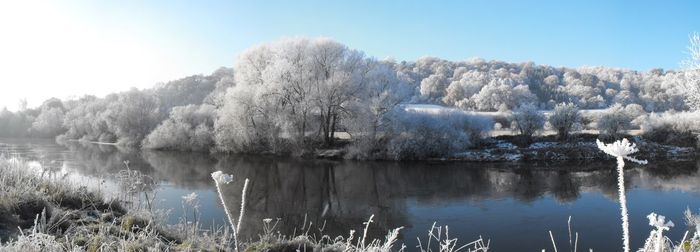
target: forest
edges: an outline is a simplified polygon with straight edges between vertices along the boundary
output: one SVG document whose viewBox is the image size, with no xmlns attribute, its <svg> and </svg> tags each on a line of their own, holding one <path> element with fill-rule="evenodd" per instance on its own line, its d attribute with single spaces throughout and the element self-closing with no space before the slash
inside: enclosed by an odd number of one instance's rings
<svg viewBox="0 0 700 252">
<path fill-rule="evenodd" d="M 35 109 L 23 105 L 16 113 L 3 108 L 0 112 L 0 137 L 36 137 L 109 143 L 132 147 L 165 150 L 235 153 L 261 153 L 304 156 L 318 149 L 346 148 L 348 158 L 371 159 L 408 159 L 440 156 L 475 146 L 493 129 L 510 128 L 528 137 L 548 127 L 564 139 L 573 130 L 586 128 L 592 123 L 600 132 L 613 137 L 632 127 L 651 129 L 665 127 L 673 131 L 688 132 L 700 130 L 689 118 L 698 118 L 698 113 L 688 112 L 700 109 L 700 40 L 696 33 L 691 39 L 689 49 L 690 57 L 681 70 L 652 69 L 647 71 L 600 67 L 569 68 L 538 65 L 532 62 L 512 63 L 475 58 L 462 61 L 451 61 L 433 57 L 422 57 L 410 62 L 374 58 L 334 40 L 323 38 L 291 38 L 254 46 L 241 53 L 232 68 L 222 67 L 207 75 L 194 75 L 156 85 L 148 89 L 133 89 L 101 97 L 87 96 L 65 100 L 51 98 Z M 443 109 L 426 112 L 416 108 L 427 104 L 438 105 Z M 599 116 L 591 120 L 584 120 L 583 111 L 600 111 Z M 500 121 L 489 115 L 503 115 L 508 120 Z"/>
</svg>

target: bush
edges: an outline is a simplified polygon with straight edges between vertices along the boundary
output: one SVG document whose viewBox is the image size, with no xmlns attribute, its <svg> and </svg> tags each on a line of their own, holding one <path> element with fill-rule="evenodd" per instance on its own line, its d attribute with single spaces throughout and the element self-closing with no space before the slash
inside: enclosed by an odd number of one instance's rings
<svg viewBox="0 0 700 252">
<path fill-rule="evenodd" d="M 696 111 L 694 112 L 680 112 L 676 113 L 668 112 L 660 114 L 655 114 L 653 113 L 646 118 L 640 126 L 642 129 L 644 138 L 656 142 L 684 146 L 694 146 L 698 140 L 694 135 L 696 132 L 700 132 L 700 111 Z"/>
<path fill-rule="evenodd" d="M 545 118 L 543 114 L 538 111 L 537 107 L 533 104 L 524 104 L 517 108 L 513 111 L 512 120 L 516 123 L 516 127 L 521 135 L 525 136 L 528 140 L 539 130 L 543 129 L 545 122 Z"/>
<path fill-rule="evenodd" d="M 565 139 L 571 131 L 576 124 L 580 123 L 581 119 L 580 113 L 577 107 L 572 103 L 562 103 L 557 105 L 556 105 L 552 114 L 548 120 L 552 127 L 557 133 L 559 139 Z"/>
<path fill-rule="evenodd" d="M 464 112 L 460 110 L 445 110 L 427 112 L 421 111 L 403 111 L 396 113 L 387 143 L 387 158 L 400 160 L 407 159 L 446 158 L 459 151 L 464 150 L 477 143 L 483 134 L 489 130 L 493 124 L 489 118 Z"/>
<path fill-rule="evenodd" d="M 607 109 L 600 117 L 597 124 L 600 133 L 603 137 L 614 138 L 619 138 L 621 131 L 628 129 L 631 125 L 631 119 L 622 106 L 617 104 Z"/>
<path fill-rule="evenodd" d="M 212 136 L 215 114 L 215 107 L 208 105 L 187 105 L 189 106 L 174 107 L 170 113 L 170 117 L 152 131 L 144 140 L 142 144 L 144 148 L 153 149 L 161 149 L 187 151 L 187 150 L 198 151 L 205 151 L 212 147 L 214 143 Z"/>
</svg>

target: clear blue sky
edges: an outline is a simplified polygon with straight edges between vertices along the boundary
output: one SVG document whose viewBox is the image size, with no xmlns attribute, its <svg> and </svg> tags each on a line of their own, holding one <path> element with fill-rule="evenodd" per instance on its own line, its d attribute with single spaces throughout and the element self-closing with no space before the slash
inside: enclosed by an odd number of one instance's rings
<svg viewBox="0 0 700 252">
<path fill-rule="evenodd" d="M 148 87 L 157 82 L 197 73 L 208 73 L 220 66 L 232 66 L 237 54 L 253 45 L 291 36 L 330 37 L 377 58 L 393 57 L 398 60 L 411 60 L 428 55 L 454 60 L 477 57 L 515 62 L 532 61 L 539 64 L 575 67 L 586 65 L 628 68 L 642 70 L 658 67 L 669 69 L 676 68 L 683 57 L 689 34 L 700 29 L 700 1 L 422 1 L 141 1 L 137 0 L 79 1 L 43 3 L 40 9 L 30 4 L 6 3 L 0 5 L 9 16 L 0 21 L 16 30 L 9 42 L 0 42 L 0 49 L 26 61 L 24 65 L 11 58 L 0 64 L 22 75 L 50 68 L 56 70 L 53 79 L 14 78 L 8 82 L 24 84 L 34 90 L 48 81 L 73 82 L 77 88 L 71 93 L 47 92 L 61 98 L 70 94 L 95 93 L 99 95 L 132 87 Z M 21 91 L 11 97 L 29 97 Z M 101 75 L 103 79 L 100 85 L 94 82 Z M 40 99 L 30 97 L 30 105 Z M 32 24 L 27 28 L 17 28 L 27 23 Z M 37 64 L 38 61 L 47 61 L 46 65 Z M 0 79 L 1 86 L 9 81 Z M 26 30 L 35 31 L 26 36 Z"/>
<path fill-rule="evenodd" d="M 116 1 L 110 2 L 97 1 L 85 9 L 94 13 L 94 19 L 110 19 L 162 39 L 164 43 L 182 43 L 200 50 L 203 57 L 212 57 L 213 63 L 230 65 L 235 55 L 251 45 L 288 36 L 324 36 L 331 37 L 376 57 L 392 56 L 400 60 L 429 55 L 457 60 L 477 56 L 485 58 L 512 61 L 528 61 L 559 66 L 602 65 L 643 70 L 654 67 L 675 68 L 683 55 L 689 33 L 700 29 L 700 1 L 605 1 L 344 1 L 220 1 Z"/>
</svg>

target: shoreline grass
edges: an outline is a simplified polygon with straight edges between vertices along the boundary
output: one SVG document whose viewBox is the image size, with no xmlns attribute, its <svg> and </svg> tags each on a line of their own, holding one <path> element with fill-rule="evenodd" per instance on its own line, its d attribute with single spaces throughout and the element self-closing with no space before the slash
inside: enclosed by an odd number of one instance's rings
<svg viewBox="0 0 700 252">
<path fill-rule="evenodd" d="M 160 212 L 149 207 L 143 207 L 145 203 L 125 204 L 119 199 L 140 200 L 141 197 L 130 195 L 144 193 L 133 188 L 143 188 L 142 181 L 130 179 L 135 185 L 119 186 L 127 191 L 117 193 L 115 199 L 110 199 L 83 186 L 72 184 L 62 179 L 45 177 L 31 167 L 27 162 L 17 158 L 0 157 L 0 251 L 207 251 L 236 251 L 236 247 L 243 251 L 403 251 L 405 247 L 394 247 L 401 227 L 391 230 L 384 239 L 371 239 L 367 235 L 367 229 L 373 221 L 371 217 L 364 225 L 363 235 L 355 237 L 355 230 L 350 230 L 348 238 L 311 234 L 308 230 L 300 235 L 285 236 L 276 231 L 271 219 L 262 220 L 266 228 L 259 240 L 237 242 L 233 233 L 240 229 L 240 224 L 231 223 L 233 230 L 224 227 L 213 230 L 202 229 L 196 212 L 199 207 L 196 194 L 183 197 L 183 208 L 192 208 L 193 217 L 188 221 L 185 215 L 177 225 L 165 225 L 164 219 L 167 211 Z M 488 242 L 480 239 L 457 248 L 457 240 L 440 236 L 442 228 L 434 226 L 427 239 L 438 247 L 427 247 L 420 251 L 456 251 L 460 248 L 469 248 L 473 251 L 488 251 Z"/>
<path fill-rule="evenodd" d="M 199 205 L 196 194 L 183 197 L 183 208 L 191 208 L 192 217 L 183 216 L 183 221 L 175 225 L 166 225 L 163 216 L 167 213 L 149 208 L 129 208 L 117 199 L 110 199 L 83 186 L 72 184 L 59 178 L 44 177 L 40 172 L 33 171 L 26 161 L 15 158 L 0 157 L 0 251 L 234 251 L 237 247 L 241 251 L 253 252 L 276 251 L 351 251 L 355 252 L 374 251 L 403 251 L 407 250 L 425 252 L 489 251 L 490 241 L 479 237 L 474 241 L 462 243 L 449 235 L 449 227 L 433 226 L 427 233 L 427 239 L 419 240 L 419 247 L 409 249 L 403 245 L 397 245 L 401 227 L 390 230 L 384 238 L 374 239 L 367 236 L 367 230 L 373 221 L 373 215 L 364 223 L 362 231 L 349 230 L 347 237 L 333 237 L 308 231 L 288 236 L 275 231 L 279 220 L 263 219 L 264 232 L 255 240 L 243 241 L 236 247 L 232 228 L 239 229 L 238 224 L 232 222 L 231 227 L 223 227 L 212 230 L 202 229 L 198 214 Z M 694 232 L 690 231 L 676 244 L 662 233 L 673 226 L 661 216 L 653 214 L 648 218 L 653 229 L 641 251 L 671 251 L 675 252 L 700 251 L 700 217 L 688 210 L 685 214 L 687 227 L 696 228 Z M 576 249 L 579 238 L 576 232 L 576 241 L 572 247 Z"/>
</svg>

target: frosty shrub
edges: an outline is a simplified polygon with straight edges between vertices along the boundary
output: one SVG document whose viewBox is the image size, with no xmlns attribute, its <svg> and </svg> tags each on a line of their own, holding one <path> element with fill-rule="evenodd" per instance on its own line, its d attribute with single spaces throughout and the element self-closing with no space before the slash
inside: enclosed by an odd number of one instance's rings
<svg viewBox="0 0 700 252">
<path fill-rule="evenodd" d="M 600 134 L 606 137 L 618 138 L 620 132 L 629 128 L 631 123 L 631 119 L 622 106 L 617 104 L 608 109 L 606 112 L 601 115 L 597 123 Z"/>
<path fill-rule="evenodd" d="M 572 103 L 562 103 L 557 105 L 556 105 L 552 114 L 548 120 L 552 127 L 557 133 L 559 139 L 565 139 L 571 131 L 575 125 L 581 121 L 581 116 L 579 111 L 577 107 Z"/>
<path fill-rule="evenodd" d="M 538 111 L 537 107 L 533 104 L 529 103 L 520 106 L 513 111 L 512 120 L 517 124 L 516 127 L 520 133 L 522 135 L 529 139 L 539 130 L 543 129 L 545 122 L 545 118 L 543 114 Z"/>
<path fill-rule="evenodd" d="M 170 113 L 170 117 L 153 130 L 143 141 L 143 147 L 151 149 L 163 149 L 185 151 L 207 151 L 213 144 L 212 134 L 213 130 L 215 114 L 215 107 L 210 105 L 191 105 L 174 107 Z"/>
<path fill-rule="evenodd" d="M 657 142 L 687 146 L 693 146 L 695 141 L 697 141 L 693 134 L 700 131 L 700 111 L 696 111 L 694 112 L 667 112 L 658 114 L 652 113 L 642 121 L 640 125 L 646 139 Z"/>
<path fill-rule="evenodd" d="M 387 145 L 387 157 L 391 159 L 413 159 L 436 158 L 445 158 L 459 151 L 469 148 L 486 132 L 490 129 L 493 124 L 487 117 L 472 114 L 459 110 L 442 110 L 430 112 L 408 110 L 396 113 L 391 130 L 391 135 Z"/>
</svg>

